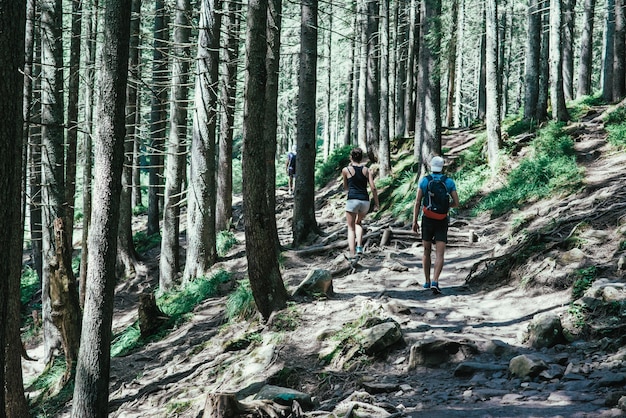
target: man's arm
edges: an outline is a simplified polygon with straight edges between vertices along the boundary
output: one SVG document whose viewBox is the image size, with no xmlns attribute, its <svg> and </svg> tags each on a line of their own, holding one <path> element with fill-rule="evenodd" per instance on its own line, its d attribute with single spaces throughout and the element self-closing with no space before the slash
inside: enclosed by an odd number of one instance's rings
<svg viewBox="0 0 626 418">
<path fill-rule="evenodd" d="M 454 208 L 459 207 L 459 199 L 458 194 L 456 190 L 454 190 L 450 193 L 450 197 L 451 196 L 453 201 L 450 207 L 450 208 Z"/>
<path fill-rule="evenodd" d="M 419 228 L 418 217 L 419 215 L 421 202 L 423 197 L 423 193 L 421 188 L 418 188 L 416 199 L 414 204 L 413 215 L 412 229 L 414 232 L 418 232 Z"/>
</svg>

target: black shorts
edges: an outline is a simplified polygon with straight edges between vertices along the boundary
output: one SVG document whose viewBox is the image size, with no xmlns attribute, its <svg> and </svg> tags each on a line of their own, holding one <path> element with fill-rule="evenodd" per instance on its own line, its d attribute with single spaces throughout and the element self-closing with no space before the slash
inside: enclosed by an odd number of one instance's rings
<svg viewBox="0 0 626 418">
<path fill-rule="evenodd" d="M 447 243 L 447 238 L 448 226 L 449 222 L 447 217 L 442 220 L 436 220 L 429 218 L 425 216 L 422 216 L 421 228 L 422 238 L 423 241 L 439 242 L 443 241 L 443 242 Z"/>
</svg>

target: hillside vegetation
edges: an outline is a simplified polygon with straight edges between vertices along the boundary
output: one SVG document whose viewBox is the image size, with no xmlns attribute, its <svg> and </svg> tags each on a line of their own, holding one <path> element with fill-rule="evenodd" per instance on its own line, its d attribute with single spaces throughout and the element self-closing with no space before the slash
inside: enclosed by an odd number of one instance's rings
<svg viewBox="0 0 626 418">
<path fill-rule="evenodd" d="M 568 124 L 548 123 L 537 128 L 515 120 L 507 121 L 500 167 L 494 174 L 484 163 L 485 139 L 481 129 L 447 131 L 443 139 L 448 173 L 456 180 L 462 204 L 452 215 L 451 237 L 442 279 L 443 295 L 435 297 L 421 289 L 421 244 L 409 231 L 418 174 L 412 172 L 412 142 L 395 141 L 393 177 L 377 180 L 383 208 L 368 218 L 365 257 L 354 270 L 345 262 L 344 198 L 338 178 L 350 148 L 338 149 L 318 171 L 317 217 L 326 234 L 310 247 L 296 251 L 289 248 L 292 198 L 280 187 L 277 198 L 279 235 L 285 248 L 281 261 L 286 286 L 293 293 L 312 271 L 328 271 L 332 280 L 331 290 L 297 293 L 289 307 L 263 324 L 255 312 L 247 278 L 242 225 L 235 220 L 232 230 L 221 237 L 223 246 L 214 275 L 167 294 L 157 294 L 157 303 L 168 319 L 150 336 L 140 336 L 137 312 L 140 289 L 153 289 L 158 281 L 158 248 L 152 246 L 144 254 L 146 272 L 118 284 L 116 296 L 115 333 L 110 389 L 110 416 L 201 416 L 208 395 L 234 394 L 244 416 L 422 416 L 440 416 L 531 415 L 608 416 L 620 414 L 620 376 L 626 376 L 623 317 L 626 313 L 623 267 L 626 244 L 626 202 L 621 182 L 626 169 L 624 108 L 610 109 L 590 98 L 575 105 L 576 120 Z M 35 416 L 68 416 L 71 390 L 54 390 L 63 367 L 42 372 L 40 360 L 23 365 Z M 537 347 L 528 335 L 538 314 L 553 314 L 560 319 L 560 341 Z M 380 324 L 393 324 L 401 338 L 383 349 L 371 351 L 365 343 L 369 330 Z M 514 358 L 538 356 L 545 365 L 539 372 L 520 376 L 510 366 Z M 393 236 L 383 245 L 381 239 L 387 229 Z M 298 399 L 301 413 L 292 404 L 284 399 Z M 267 396 L 268 387 L 277 389 L 280 395 Z M 38 352 L 35 337 L 28 352 Z"/>
</svg>

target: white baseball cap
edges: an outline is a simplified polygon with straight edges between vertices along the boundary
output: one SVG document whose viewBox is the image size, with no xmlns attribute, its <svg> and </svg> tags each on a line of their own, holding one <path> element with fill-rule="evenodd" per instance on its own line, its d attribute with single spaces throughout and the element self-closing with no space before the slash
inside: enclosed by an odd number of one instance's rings
<svg viewBox="0 0 626 418">
<path fill-rule="evenodd" d="M 430 166 L 432 171 L 435 172 L 441 172 L 445 163 L 443 158 L 439 156 L 436 156 L 431 159 Z"/>
</svg>

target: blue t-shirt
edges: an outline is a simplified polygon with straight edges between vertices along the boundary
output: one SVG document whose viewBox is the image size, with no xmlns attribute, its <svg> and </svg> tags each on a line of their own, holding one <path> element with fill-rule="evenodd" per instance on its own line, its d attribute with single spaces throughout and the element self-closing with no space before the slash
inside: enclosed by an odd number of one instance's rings
<svg viewBox="0 0 626 418">
<path fill-rule="evenodd" d="M 429 181 L 426 175 L 420 179 L 419 186 L 423 193 L 423 195 L 427 195 L 427 188 Z M 445 183 L 447 189 L 449 193 L 456 190 L 456 186 L 454 181 L 449 177 L 447 177 Z M 433 179 L 439 179 L 444 175 L 441 173 L 431 173 Z"/>
</svg>

